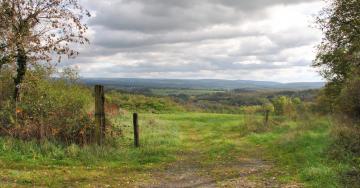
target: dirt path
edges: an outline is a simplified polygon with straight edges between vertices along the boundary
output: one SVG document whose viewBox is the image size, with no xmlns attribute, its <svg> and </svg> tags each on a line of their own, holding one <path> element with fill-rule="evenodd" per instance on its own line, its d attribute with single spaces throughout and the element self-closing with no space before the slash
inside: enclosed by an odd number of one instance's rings
<svg viewBox="0 0 360 188">
<path fill-rule="evenodd" d="M 139 187 L 145 187 L 160 188 L 164 187 L 179 188 L 202 187 L 247 187 L 251 188 L 256 187 L 280 187 L 275 178 L 258 178 L 263 176 L 264 172 L 268 171 L 272 166 L 268 163 L 259 159 L 251 158 L 238 158 L 234 161 L 223 161 L 219 160 L 209 164 L 203 161 L 208 154 L 201 150 L 201 143 L 203 143 L 199 133 L 194 129 L 185 129 L 183 142 L 189 143 L 189 150 L 179 151 L 177 160 L 160 170 L 154 171 L 151 173 L 152 183 L 146 184 L 140 184 Z M 200 148 L 197 150 L 193 149 L 195 148 Z"/>
<path fill-rule="evenodd" d="M 189 158 L 168 166 L 163 172 L 154 172 L 153 177 L 156 183 L 145 185 L 140 185 L 140 187 L 172 187 L 176 188 L 197 187 L 279 187 L 277 184 L 275 179 L 259 179 L 255 180 L 251 179 L 258 174 L 259 175 L 265 171 L 270 167 L 261 161 L 244 159 L 236 164 L 221 164 L 205 167 L 198 164 L 190 158 Z"/>
</svg>

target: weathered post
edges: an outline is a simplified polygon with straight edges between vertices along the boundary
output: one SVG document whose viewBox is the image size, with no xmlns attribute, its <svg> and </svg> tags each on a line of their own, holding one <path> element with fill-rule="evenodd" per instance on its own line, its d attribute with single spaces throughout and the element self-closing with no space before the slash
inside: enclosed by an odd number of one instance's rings
<svg viewBox="0 0 360 188">
<path fill-rule="evenodd" d="M 138 118 L 138 114 L 136 113 L 133 114 L 133 118 L 134 134 L 134 143 L 135 147 L 139 147 L 140 146 L 139 141 L 139 131 Z"/>
<path fill-rule="evenodd" d="M 267 126 L 268 125 L 269 115 L 270 111 L 268 110 L 266 110 L 265 113 L 265 125 Z"/>
<path fill-rule="evenodd" d="M 101 145 L 103 144 L 105 137 L 105 115 L 104 106 L 105 102 L 104 91 L 104 86 L 100 85 L 95 85 L 95 118 L 96 126 L 95 133 L 96 141 Z"/>
</svg>

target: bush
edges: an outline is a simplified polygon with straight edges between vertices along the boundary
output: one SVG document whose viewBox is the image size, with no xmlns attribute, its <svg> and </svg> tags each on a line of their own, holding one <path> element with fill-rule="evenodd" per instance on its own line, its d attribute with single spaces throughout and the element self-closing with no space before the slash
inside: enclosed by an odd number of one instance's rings
<svg viewBox="0 0 360 188">
<path fill-rule="evenodd" d="M 294 120 L 296 120 L 300 117 L 301 117 L 305 116 L 308 110 L 306 104 L 302 102 L 300 98 L 292 98 L 284 96 L 281 96 L 276 98 L 271 101 L 274 106 L 275 113 L 276 115 L 285 116 Z"/>
<path fill-rule="evenodd" d="M 336 109 L 339 114 L 337 118 L 337 125 L 332 134 L 335 135 L 336 144 L 359 157 L 360 155 L 360 78 L 357 77 L 347 82 L 345 86 L 342 90 L 337 100 L 336 104 Z"/>
<path fill-rule="evenodd" d="M 342 122 L 338 122 L 336 127 L 332 130 L 332 135 L 333 135 L 335 139 L 335 143 L 338 147 L 343 148 L 346 152 L 350 152 L 353 154 L 357 154 L 355 155 L 360 156 L 360 128 L 355 126 L 352 126 L 352 123 L 343 121 Z"/>
<path fill-rule="evenodd" d="M 316 98 L 314 105 L 312 107 L 312 111 L 315 113 L 319 113 L 317 114 L 324 115 L 329 114 L 333 112 L 333 100 L 327 93 L 328 88 L 318 91 L 320 92 L 319 93 Z"/>
<path fill-rule="evenodd" d="M 8 68 L 2 68 L 0 71 L 0 109 L 3 107 L 4 103 L 5 102 L 12 97 L 12 93 L 14 93 L 8 88 L 12 88 L 14 87 L 13 84 L 11 72 Z"/>
<path fill-rule="evenodd" d="M 272 100 L 273 106 L 274 104 L 275 112 L 278 115 L 284 115 L 290 117 L 291 117 L 294 112 L 294 109 L 293 104 L 291 98 L 285 96 L 281 96 Z"/>
<path fill-rule="evenodd" d="M 0 125 L 4 125 L 5 126 L 11 124 L 15 122 L 12 115 L 15 111 L 13 108 L 13 105 L 10 100 L 12 96 L 12 91 L 8 88 L 13 88 L 13 84 L 10 70 L 6 68 L 2 68 L 0 72 Z"/>
<path fill-rule="evenodd" d="M 28 71 L 21 87 L 20 101 L 16 105 L 16 111 L 15 113 L 13 102 L 9 99 L 1 101 L 7 105 L 0 109 L 1 127 L 0 134 L 7 135 L 27 140 L 34 139 L 42 140 L 47 139 L 52 139 L 60 141 L 67 144 L 74 143 L 84 144 L 92 142 L 91 137 L 93 132 L 94 124 L 89 112 L 93 111 L 92 103 L 93 99 L 91 91 L 87 88 L 76 84 L 76 78 L 72 72 L 66 71 L 62 74 L 60 79 L 53 79 L 49 77 L 54 73 L 52 69 L 40 67 L 35 67 Z M 12 87 L 5 89 L 7 90 L 12 89 Z"/>
<path fill-rule="evenodd" d="M 106 96 L 106 100 L 108 105 L 124 109 L 129 111 L 146 112 L 159 113 L 184 111 L 184 108 L 169 98 L 165 98 L 151 97 L 146 96 L 137 94 L 130 94 L 122 93 L 114 91 L 110 91 Z"/>
<path fill-rule="evenodd" d="M 342 91 L 341 90 L 340 96 L 337 101 L 338 106 L 337 111 L 341 112 L 344 115 L 350 118 L 356 122 L 353 126 L 358 126 L 360 125 L 356 123 L 360 122 L 360 77 L 356 77 L 348 82 Z"/>
<path fill-rule="evenodd" d="M 334 146 L 331 151 L 331 156 L 337 160 L 348 161 L 353 166 L 349 169 L 343 172 L 343 180 L 345 184 L 353 185 L 360 183 L 360 140 L 360 77 L 356 77 L 352 79 L 347 81 L 334 103 L 334 109 L 337 114 L 335 121 L 336 124 L 332 130 L 332 135 L 334 139 Z"/>
<path fill-rule="evenodd" d="M 266 105 L 265 105 L 263 106 L 250 106 L 242 107 L 243 112 L 244 116 L 244 129 L 243 131 L 245 134 L 250 133 L 258 133 L 263 132 L 269 129 L 269 124 L 264 123 L 263 117 L 258 115 L 260 113 L 264 113 L 264 110 L 272 110 L 270 109 L 271 107 Z M 263 109 L 265 108 L 269 108 L 269 109 Z"/>
</svg>

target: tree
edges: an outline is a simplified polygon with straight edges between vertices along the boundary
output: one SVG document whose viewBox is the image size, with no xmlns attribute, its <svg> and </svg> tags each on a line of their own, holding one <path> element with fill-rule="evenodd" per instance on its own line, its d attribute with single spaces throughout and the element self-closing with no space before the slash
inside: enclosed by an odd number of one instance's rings
<svg viewBox="0 0 360 188">
<path fill-rule="evenodd" d="M 0 69 L 4 64 L 13 67 L 16 73 L 13 79 L 15 84 L 14 93 L 15 100 L 18 100 L 21 85 L 28 67 L 31 64 L 38 64 L 44 62 L 50 63 L 54 57 L 58 58 L 59 63 L 62 56 L 74 57 L 79 53 L 70 47 L 72 43 L 84 44 L 89 42 L 85 35 L 87 29 L 87 25 L 83 24 L 84 16 L 90 16 L 89 12 L 81 7 L 78 0 L 0 0 Z"/>
<path fill-rule="evenodd" d="M 328 7 L 323 10 L 318 17 L 317 21 L 325 36 L 321 44 L 319 45 L 316 59 L 313 65 L 322 68 L 321 72 L 324 78 L 326 78 L 329 82 L 327 85 L 326 94 L 334 98 L 339 95 L 347 80 L 352 78 L 355 75 L 360 75 L 360 0 L 332 0 Z"/>
<path fill-rule="evenodd" d="M 313 65 L 322 68 L 321 74 L 329 81 L 324 90 L 326 97 L 321 96 L 320 102 L 327 104 L 330 110 L 336 112 L 340 116 L 335 116 L 337 120 L 336 124 L 341 125 L 332 130 L 335 137 L 334 143 L 340 147 L 355 154 L 358 158 L 360 155 L 360 128 L 359 124 L 360 120 L 360 44 L 360 0 L 332 0 L 329 6 L 323 10 L 318 19 L 318 23 L 323 31 L 325 36 L 322 42 L 319 46 L 317 57 Z"/>
<path fill-rule="evenodd" d="M 285 107 L 288 103 L 289 102 L 289 98 L 285 96 L 280 96 L 272 100 L 273 106 L 274 106 L 274 110 L 277 115 L 285 115 Z"/>
</svg>

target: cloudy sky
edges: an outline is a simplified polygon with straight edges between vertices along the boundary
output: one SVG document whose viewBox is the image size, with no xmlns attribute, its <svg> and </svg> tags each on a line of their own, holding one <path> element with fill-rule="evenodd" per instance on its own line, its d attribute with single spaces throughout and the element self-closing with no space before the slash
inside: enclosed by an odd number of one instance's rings
<svg viewBox="0 0 360 188">
<path fill-rule="evenodd" d="M 187 78 L 198 79 L 203 78 L 261 80 L 286 82 L 301 81 L 320 81 L 321 79 L 316 70 L 310 67 L 315 55 L 316 47 L 322 37 L 321 32 L 314 27 L 314 17 L 322 8 L 325 4 L 320 0 L 199 0 L 81 0 L 82 4 L 92 12 L 92 18 L 88 21 L 91 44 L 82 47 L 80 56 L 64 63 L 79 68 L 83 77 L 129 77 L 152 78 Z"/>
</svg>

